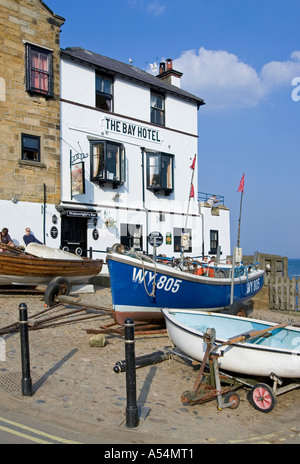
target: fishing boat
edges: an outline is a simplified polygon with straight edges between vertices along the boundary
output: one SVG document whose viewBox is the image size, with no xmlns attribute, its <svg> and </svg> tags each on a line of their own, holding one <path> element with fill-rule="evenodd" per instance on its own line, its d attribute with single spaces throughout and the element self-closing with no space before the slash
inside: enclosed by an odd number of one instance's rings
<svg viewBox="0 0 300 464">
<path fill-rule="evenodd" d="M 163 320 L 161 308 L 167 307 L 182 310 L 189 309 L 209 311 L 221 311 L 233 306 L 237 303 L 244 303 L 251 299 L 263 286 L 264 278 L 264 271 L 259 269 L 255 265 L 234 267 L 234 272 L 232 267 L 223 268 L 215 266 L 200 264 L 192 258 L 188 258 L 183 261 L 169 260 L 165 257 L 154 260 L 146 255 L 128 250 L 121 245 L 112 247 L 108 252 L 106 259 L 110 276 L 114 319 L 116 323 L 123 324 L 128 317 L 138 321 L 154 321 Z"/>
<path fill-rule="evenodd" d="M 300 328 L 286 324 L 280 324 L 254 319 L 216 313 L 188 311 L 179 311 L 163 307 L 162 312 L 165 318 L 167 330 L 174 345 L 193 359 L 202 362 L 206 351 L 205 335 L 208 329 L 215 329 L 214 353 L 221 354 L 217 361 L 221 369 L 241 374 L 268 377 L 272 374 L 285 378 L 300 378 Z"/>
<path fill-rule="evenodd" d="M 15 285 L 36 286 L 40 284 L 47 284 L 56 277 L 62 277 L 72 283 L 85 283 L 92 277 L 100 273 L 103 265 L 103 260 L 98 259 L 94 260 L 89 258 L 81 257 L 71 253 L 41 245 L 34 243 L 30 243 L 24 250 L 16 248 L 1 246 L 0 259 L 0 286 L 6 286 Z"/>
</svg>

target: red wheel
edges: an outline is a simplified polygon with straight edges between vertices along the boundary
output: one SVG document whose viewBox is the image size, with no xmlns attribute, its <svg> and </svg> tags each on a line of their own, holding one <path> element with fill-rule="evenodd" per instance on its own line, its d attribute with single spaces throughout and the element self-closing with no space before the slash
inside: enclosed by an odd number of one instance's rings
<svg viewBox="0 0 300 464">
<path fill-rule="evenodd" d="M 224 402 L 227 403 L 232 403 L 229 407 L 230 409 L 234 409 L 238 408 L 238 407 L 240 403 L 240 397 L 237 393 L 233 393 L 229 392 L 224 397 Z"/>
<path fill-rule="evenodd" d="M 251 393 L 250 400 L 252 405 L 258 410 L 266 413 L 271 411 L 275 406 L 277 401 L 274 393 L 271 387 L 266 384 L 262 383 L 258 383 L 252 388 Z"/>
</svg>

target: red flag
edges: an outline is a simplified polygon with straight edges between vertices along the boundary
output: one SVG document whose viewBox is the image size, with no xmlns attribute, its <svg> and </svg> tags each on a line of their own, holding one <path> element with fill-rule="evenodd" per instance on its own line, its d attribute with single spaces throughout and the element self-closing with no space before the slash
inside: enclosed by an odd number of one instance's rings
<svg viewBox="0 0 300 464">
<path fill-rule="evenodd" d="M 194 198 L 194 188 L 192 183 L 191 185 L 190 194 L 190 198 Z"/>
<path fill-rule="evenodd" d="M 238 191 L 241 191 L 244 195 L 244 173 L 243 175 L 240 182 L 239 186 Z"/>
<path fill-rule="evenodd" d="M 192 163 L 193 164 L 189 167 L 194 170 L 196 161 L 196 154 L 195 155 Z"/>
</svg>

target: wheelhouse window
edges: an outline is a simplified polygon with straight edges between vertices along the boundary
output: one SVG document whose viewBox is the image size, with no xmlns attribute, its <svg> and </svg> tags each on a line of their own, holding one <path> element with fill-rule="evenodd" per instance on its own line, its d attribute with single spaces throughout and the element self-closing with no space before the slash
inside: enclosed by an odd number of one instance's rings
<svg viewBox="0 0 300 464">
<path fill-rule="evenodd" d="M 112 78 L 105 76 L 97 74 L 96 75 L 96 108 L 101 109 L 108 111 L 112 111 L 113 93 L 112 89 L 113 87 L 113 82 Z"/>
<path fill-rule="evenodd" d="M 151 123 L 157 124 L 160 125 L 165 125 L 165 100 L 164 95 L 153 92 L 151 92 Z"/>
<path fill-rule="evenodd" d="M 158 153 L 146 153 L 147 159 L 147 189 L 155 191 L 163 191 L 166 195 L 170 194 L 173 190 L 174 186 L 173 185 L 173 167 L 174 155 L 170 155 L 162 153 L 156 152 Z"/>
<path fill-rule="evenodd" d="M 121 243 L 129 248 L 133 248 L 140 251 L 143 249 L 143 230 L 142 225 L 138 224 L 120 224 L 121 238 Z"/>
<path fill-rule="evenodd" d="M 31 135 L 23 134 L 21 134 L 21 159 L 24 160 L 40 162 L 40 137 Z"/>
<path fill-rule="evenodd" d="M 219 234 L 218 230 L 210 230 L 210 249 L 209 254 L 215 254 L 217 253 L 217 249 L 219 244 Z"/>
<path fill-rule="evenodd" d="M 125 150 L 123 145 L 118 144 L 105 141 L 93 141 L 91 144 L 91 181 L 99 181 L 100 185 L 102 183 L 111 182 L 114 188 L 125 182 Z"/>
<path fill-rule="evenodd" d="M 53 55 L 52 51 L 41 48 L 26 43 L 26 91 L 34 93 L 42 94 L 49 97 L 53 96 Z"/>
<path fill-rule="evenodd" d="M 192 240 L 191 229 L 175 228 L 173 229 L 174 241 L 174 252 L 181 252 L 182 249 L 187 252 L 192 252 Z"/>
</svg>

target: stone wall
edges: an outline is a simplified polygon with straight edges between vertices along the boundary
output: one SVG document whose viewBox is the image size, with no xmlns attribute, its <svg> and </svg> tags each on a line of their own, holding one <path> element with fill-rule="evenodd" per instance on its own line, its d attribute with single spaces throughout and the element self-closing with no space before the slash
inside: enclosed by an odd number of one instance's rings
<svg viewBox="0 0 300 464">
<path fill-rule="evenodd" d="M 18 201 L 37 202 L 43 202 L 45 183 L 47 194 L 47 203 L 60 203 L 60 42 L 60 26 L 64 23 L 64 19 L 56 15 L 40 0 L 0 0 L 0 121 L 1 126 L 0 137 L 0 200 L 6 200 L 15 197 Z M 26 42 L 53 50 L 53 97 L 48 98 L 42 95 L 32 94 L 26 91 L 25 82 L 25 46 Z M 41 141 L 41 162 L 21 160 L 21 133 L 39 136 Z"/>
</svg>

